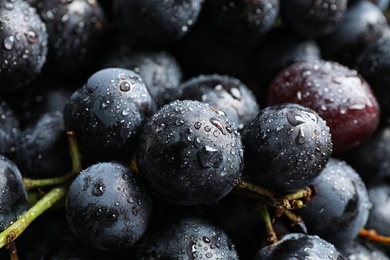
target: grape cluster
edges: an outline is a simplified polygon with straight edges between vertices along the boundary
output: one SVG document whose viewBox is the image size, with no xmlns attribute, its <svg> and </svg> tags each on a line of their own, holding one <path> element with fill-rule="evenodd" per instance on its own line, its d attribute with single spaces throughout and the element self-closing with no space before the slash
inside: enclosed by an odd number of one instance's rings
<svg viewBox="0 0 390 260">
<path fill-rule="evenodd" d="M 390 29 L 389 25 L 390 1 L 360 0 L 195 0 L 191 1 L 173 0 L 0 0 L 0 259 L 181 259 L 227 259 L 390 259 L 390 147 L 389 116 L 390 112 L 389 69 Z"/>
</svg>

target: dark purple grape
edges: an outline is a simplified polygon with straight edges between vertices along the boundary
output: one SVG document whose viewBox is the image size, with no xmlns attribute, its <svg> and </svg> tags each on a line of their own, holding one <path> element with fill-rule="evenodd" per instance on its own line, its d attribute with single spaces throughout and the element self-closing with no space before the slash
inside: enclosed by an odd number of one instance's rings
<svg viewBox="0 0 390 260">
<path fill-rule="evenodd" d="M 307 227 L 309 234 L 315 234 L 339 247 L 353 241 L 358 235 L 360 229 L 364 227 L 367 221 L 369 210 L 369 202 L 368 193 L 365 185 L 356 171 L 350 166 L 343 161 L 331 158 L 322 172 L 310 185 L 314 192 L 310 200 L 305 202 L 305 206 L 297 212 L 303 219 Z"/>
<path fill-rule="evenodd" d="M 178 88 L 178 94 L 177 99 L 182 100 L 195 100 L 209 104 L 209 105 L 225 112 L 230 121 L 235 124 L 238 131 L 242 131 L 245 125 L 246 125 L 257 115 L 260 110 L 255 97 L 250 89 L 243 83 L 239 79 L 225 75 L 213 74 L 208 75 L 200 75 L 181 83 Z"/>
<path fill-rule="evenodd" d="M 234 245 L 230 240 L 226 233 L 207 219 L 196 216 L 183 216 L 171 219 L 158 225 L 152 226 L 139 243 L 137 247 L 137 259 L 141 260 L 164 259 L 222 259 L 233 260 L 238 259 L 237 253 Z"/>
<path fill-rule="evenodd" d="M 289 66 L 295 63 L 320 59 L 321 55 L 319 46 L 315 40 L 298 35 L 289 28 L 283 26 L 274 28 L 268 33 L 266 39 L 257 46 L 254 52 L 253 70 L 254 74 L 253 76 L 259 81 L 259 87 L 264 89 L 268 87 L 280 72 Z M 259 98 L 266 99 L 266 93 Z"/>
<path fill-rule="evenodd" d="M 357 171 L 366 184 L 372 184 L 382 180 L 389 180 L 390 178 L 390 122 L 385 122 L 379 126 L 372 136 L 358 146 L 348 151 L 341 156 L 341 159 L 344 160 Z"/>
<path fill-rule="evenodd" d="M 258 0 L 254 1 L 250 0 L 215 0 L 213 1 L 206 1 L 204 8 L 207 15 L 207 23 L 212 26 L 216 34 L 225 40 L 242 45 L 254 44 L 269 31 L 276 22 L 279 14 L 279 0 Z"/>
<path fill-rule="evenodd" d="M 158 107 L 160 107 L 174 100 L 174 98 L 177 94 L 178 88 L 182 78 L 182 74 L 180 66 L 174 57 L 166 51 L 131 50 L 127 44 L 110 54 L 108 54 L 103 63 L 102 67 L 115 67 L 124 68 L 132 70 L 140 75 L 149 91 L 150 94 L 156 103 Z"/>
<path fill-rule="evenodd" d="M 351 6 L 355 4 L 355 3 L 368 1 L 374 4 L 383 12 L 385 12 L 389 6 L 390 2 L 389 0 L 357 0 L 348 0 L 348 6 Z"/>
<path fill-rule="evenodd" d="M 374 244 L 369 242 L 362 239 L 358 239 L 344 246 L 339 249 L 349 260 L 358 260 L 362 259 L 371 260 L 389 260 L 390 258 L 379 248 Z"/>
<path fill-rule="evenodd" d="M 9 106 L 6 102 L 0 100 L 0 141 L 1 139 L 0 146 L 0 154 L 12 157 L 15 151 L 15 145 L 20 136 L 21 129 L 20 128 L 20 123 L 18 119 L 15 115 L 13 110 Z"/>
<path fill-rule="evenodd" d="M 329 132 L 329 128 L 326 123 L 317 113 L 310 109 L 297 104 L 283 104 L 266 107 L 260 112 L 244 130 L 242 137 L 244 148 L 245 167 L 243 176 L 250 181 L 278 192 L 284 193 L 298 190 L 307 186 L 320 174 L 332 152 L 332 147 L 331 136 Z"/>
<path fill-rule="evenodd" d="M 45 25 L 40 18 L 35 9 L 30 6 L 26 1 L 20 0 L 4 0 L 0 2 L 0 80 L 1 84 L 0 91 L 2 93 L 11 91 L 25 87 L 29 83 L 35 80 L 41 73 L 42 68 L 45 63 L 48 50 L 48 36 Z"/>
<path fill-rule="evenodd" d="M 323 36 L 332 32 L 337 28 L 344 18 L 347 8 L 347 0 L 324 0 L 320 1 L 314 0 L 280 0 L 280 11 L 283 21 L 289 26 L 298 34 L 300 34 L 309 38 Z"/>
<path fill-rule="evenodd" d="M 278 75 L 270 86 L 267 99 L 269 105 L 288 102 L 297 103 L 310 108 L 317 112 L 327 123 L 330 129 L 332 136 L 334 154 L 339 154 L 351 148 L 356 146 L 369 137 L 377 127 L 380 117 L 380 108 L 376 98 L 369 84 L 356 71 L 337 63 L 323 60 L 316 60 L 292 64 Z"/>
<path fill-rule="evenodd" d="M 114 16 L 122 29 L 128 33 L 133 37 L 142 41 L 145 41 L 149 44 L 166 44 L 174 42 L 189 32 L 196 22 L 202 7 L 202 0 L 185 1 L 177 0 L 156 1 L 154 0 L 114 0 Z"/>
<path fill-rule="evenodd" d="M 291 233 L 282 237 L 282 239 L 275 243 L 265 247 L 261 249 L 258 253 L 254 258 L 254 260 L 270 260 L 293 259 L 325 259 L 340 260 L 347 259 L 334 245 L 319 237 L 314 235 L 309 235 L 298 233 Z"/>
<path fill-rule="evenodd" d="M 96 65 L 94 61 L 102 42 L 102 37 L 105 29 L 106 19 L 103 11 L 98 1 L 78 0 L 28 0 L 37 11 L 46 26 L 48 35 L 48 56 L 45 68 L 50 73 L 55 73 L 60 76 L 79 73 L 91 69 Z"/>
<path fill-rule="evenodd" d="M 69 153 L 67 136 L 65 130 L 63 116 L 62 112 L 58 111 L 57 112 L 45 113 L 36 123 L 31 125 L 23 130 L 17 145 L 15 155 L 15 161 L 22 173 L 24 177 L 36 179 L 40 179 L 58 177 L 70 172 L 72 167 L 72 163 Z"/>
<path fill-rule="evenodd" d="M 65 103 L 69 99 L 70 95 L 84 83 L 85 79 L 72 78 L 58 81 L 58 78 L 45 74 L 44 74 L 25 88 L 1 95 L 14 112 L 15 116 L 19 119 L 21 128 L 23 129 L 37 121 L 43 114 L 48 112 L 63 111 Z"/>
<path fill-rule="evenodd" d="M 118 163 L 112 162 L 104 162 L 95 164 L 82 171 L 73 182 L 69 188 L 66 200 L 66 214 L 68 223 L 71 229 L 82 241 L 91 246 L 104 250 L 119 250 L 128 248 L 138 242 L 144 234 L 150 223 L 152 212 L 152 202 L 148 192 L 137 176 L 132 173 L 130 169 Z"/>
<path fill-rule="evenodd" d="M 389 79 L 388 75 L 390 70 L 390 33 L 386 33 L 380 38 L 373 42 L 358 58 L 356 65 L 358 71 L 371 86 L 374 92 L 378 99 L 378 101 L 383 112 L 387 117 L 390 113 L 390 104 L 388 101 L 390 98 L 389 83 Z"/>
<path fill-rule="evenodd" d="M 343 20 L 335 31 L 319 39 L 319 43 L 321 50 L 322 58 L 336 61 L 351 68 L 355 66 L 356 60 L 361 53 L 372 43 L 382 36 L 384 33 L 389 31 L 389 27 L 386 18 L 379 8 L 369 1 L 359 1 L 349 7 Z"/>
<path fill-rule="evenodd" d="M 368 188 L 368 194 L 371 205 L 367 222 L 365 228 L 368 229 L 373 229 L 381 235 L 386 236 L 390 236 L 390 231 L 388 227 L 390 226 L 390 185 L 387 183 L 378 183 Z"/>
<path fill-rule="evenodd" d="M 64 111 L 65 129 L 75 131 L 82 155 L 92 161 L 116 159 L 130 159 L 132 155 L 138 135 L 138 133 L 146 118 L 155 111 L 156 107 L 144 83 L 138 74 L 131 70 L 116 68 L 106 68 L 98 71 L 91 75 L 84 86 L 78 90 L 74 92 L 65 105 Z"/>
<path fill-rule="evenodd" d="M 30 205 L 27 199 L 27 194 L 22 178 L 22 176 L 17 166 L 10 160 L 2 155 L 0 155 L 0 232 L 4 231 L 8 227 L 30 208 Z"/>
<path fill-rule="evenodd" d="M 138 169 L 140 174 L 159 197 L 173 203 L 184 205 L 206 204 L 214 202 L 222 198 L 232 190 L 240 177 L 243 166 L 243 149 L 240 136 L 236 129 L 225 114 L 205 103 L 189 100 L 176 101 L 164 106 L 151 117 L 142 130 L 136 155 Z"/>
</svg>

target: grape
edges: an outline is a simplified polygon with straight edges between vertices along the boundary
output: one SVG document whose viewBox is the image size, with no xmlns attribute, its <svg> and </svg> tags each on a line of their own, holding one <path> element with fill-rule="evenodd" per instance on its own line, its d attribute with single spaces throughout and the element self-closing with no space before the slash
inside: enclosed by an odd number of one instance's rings
<svg viewBox="0 0 390 260">
<path fill-rule="evenodd" d="M 312 110 L 297 104 L 284 104 L 266 107 L 258 114 L 246 128 L 243 133 L 244 155 L 245 164 L 244 173 L 244 178 L 275 191 L 283 193 L 295 191 L 309 185 L 321 172 L 330 156 L 332 149 L 332 144 L 328 126 L 325 121 Z"/>
<path fill-rule="evenodd" d="M 335 31 L 323 37 L 318 40 L 321 50 L 322 58 L 329 60 L 333 60 L 352 68 L 355 66 L 356 60 L 359 56 L 369 45 L 373 43 L 385 33 L 389 31 L 389 27 L 387 24 L 386 18 L 379 8 L 369 1 L 359 1 L 349 7 L 343 20 Z"/>
<path fill-rule="evenodd" d="M 325 0 L 321 1 L 311 0 L 307 1 L 303 0 L 280 0 L 280 10 L 282 18 L 296 31 L 296 33 L 310 38 L 314 38 L 326 35 L 334 31 L 342 21 L 345 15 L 347 8 L 347 0 Z"/>
<path fill-rule="evenodd" d="M 15 145 L 21 133 L 20 125 L 20 121 L 15 115 L 13 110 L 9 106 L 6 102 L 0 100 L 0 114 L 2 115 L 0 118 L 0 140 L 1 138 L 0 147 L 0 154 L 9 156 L 14 153 L 15 149 Z"/>
<path fill-rule="evenodd" d="M 148 228 L 151 217 L 152 209 L 152 202 L 149 194 L 139 179 L 129 169 L 118 163 L 112 162 L 104 162 L 95 164 L 82 171 L 73 182 L 68 191 L 66 203 L 66 214 L 68 223 L 71 229 L 82 241 L 91 246 L 104 250 L 118 250 L 127 248 L 139 241 Z"/>
<path fill-rule="evenodd" d="M 305 203 L 305 207 L 299 210 L 299 214 L 303 219 L 310 234 L 315 234 L 339 247 L 351 242 L 357 237 L 359 232 L 366 224 L 368 218 L 369 208 L 369 202 L 368 193 L 365 185 L 356 171 L 344 162 L 331 157 L 322 173 L 312 182 L 311 186 L 314 191 L 314 194 L 311 199 Z"/>
<path fill-rule="evenodd" d="M 274 244 L 265 247 L 260 250 L 254 259 L 256 260 L 281 259 L 335 259 L 340 260 L 347 259 L 334 245 L 319 237 L 318 236 L 308 235 L 297 233 L 291 233 L 284 236 L 281 240 Z"/>
<path fill-rule="evenodd" d="M 181 83 L 178 87 L 178 93 L 175 99 L 184 100 L 188 99 L 193 100 L 197 100 L 201 102 L 206 103 L 225 112 L 228 117 L 237 127 L 238 131 L 242 131 L 245 125 L 249 123 L 250 121 L 260 110 L 255 97 L 249 88 L 238 79 L 224 75 L 212 74 L 214 75 L 200 75 Z"/>
<path fill-rule="evenodd" d="M 68 147 L 62 111 L 53 112 L 44 114 L 35 124 L 24 129 L 17 145 L 15 155 L 15 161 L 25 177 L 41 179 L 61 176 L 71 171 L 71 159 L 67 147 Z"/>
<path fill-rule="evenodd" d="M 119 49 L 115 49 L 113 52 L 108 54 L 103 63 L 103 67 L 118 67 L 132 70 L 139 74 L 143 80 L 150 94 L 156 103 L 158 107 L 160 107 L 174 100 L 174 98 L 177 94 L 179 85 L 181 81 L 182 75 L 181 69 L 175 58 L 172 55 L 165 51 L 139 51 L 135 52 L 126 44 L 119 45 Z"/>
<path fill-rule="evenodd" d="M 209 220 L 195 216 L 184 216 L 170 219 L 158 226 L 152 227 L 140 242 L 137 248 L 137 259 L 143 260 L 156 259 L 224 259 L 231 260 L 238 259 L 237 253 L 234 246 L 224 231 L 212 224 Z"/>
<path fill-rule="evenodd" d="M 98 71 L 91 75 L 83 87 L 75 91 L 70 97 L 64 107 L 64 114 L 65 130 L 75 131 L 80 144 L 80 148 L 83 154 L 93 162 L 101 160 L 107 161 L 111 159 L 130 159 L 135 148 L 135 144 L 139 131 L 147 116 L 153 113 L 156 107 L 144 83 L 138 74 L 131 70 L 116 68 L 107 68 Z M 98 142 L 96 138 L 100 139 Z"/>
<path fill-rule="evenodd" d="M 27 199 L 27 193 L 22 180 L 22 176 L 17 166 L 10 160 L 6 157 L 0 155 L 0 202 L 0 231 L 2 231 L 8 227 L 30 208 L 30 205 Z"/>
<path fill-rule="evenodd" d="M 50 72 L 60 76 L 79 73 L 88 69 L 94 68 L 94 63 L 91 61 L 97 53 L 98 47 L 102 42 L 103 33 L 106 23 L 106 19 L 102 9 L 97 1 L 77 0 L 66 1 L 38 0 L 27 0 L 37 11 L 40 17 L 46 26 L 48 35 L 48 54 L 47 61 L 44 68 Z"/>
<path fill-rule="evenodd" d="M 120 22 L 121 28 L 136 38 L 154 44 L 166 44 L 171 43 L 184 36 L 195 23 L 199 15 L 202 5 L 202 0 L 187 1 L 171 0 L 165 1 L 143 0 L 114 0 L 114 12 Z"/>
<path fill-rule="evenodd" d="M 136 155 L 139 172 L 149 186 L 157 193 L 159 197 L 171 202 L 183 205 L 205 204 L 217 201 L 230 192 L 240 177 L 243 165 L 243 150 L 240 136 L 235 127 L 223 113 L 207 104 L 196 101 L 185 100 L 183 101 L 176 101 L 164 106 L 152 116 L 142 130 Z"/>
<path fill-rule="evenodd" d="M 48 49 L 47 43 L 48 41 L 48 36 L 45 24 L 44 24 L 34 8 L 31 7 L 26 1 L 20 0 L 13 1 L 9 0 L 4 0 L 0 2 L 0 19 L 1 23 L 0 38 L 0 61 L 0 83 L 1 81 L 0 93 L 8 92 L 25 87 L 39 76 L 46 61 Z"/>
<path fill-rule="evenodd" d="M 370 136 L 376 128 L 379 122 L 380 116 L 380 108 L 377 100 L 369 84 L 356 71 L 337 63 L 322 60 L 297 63 L 293 64 L 280 73 L 275 79 L 270 87 L 267 99 L 269 105 L 274 104 L 288 102 L 297 103 L 310 108 L 317 112 L 327 123 L 330 129 L 332 136 L 334 153 L 339 154 L 359 144 Z"/>
<path fill-rule="evenodd" d="M 269 1 L 263 0 L 251 1 L 247 0 L 241 1 L 219 0 L 213 1 L 206 1 L 204 8 L 207 15 L 207 22 L 214 28 L 216 32 L 222 39 L 241 45 L 255 44 L 260 39 L 269 31 L 276 22 L 279 12 L 279 0 L 273 0 Z"/>
</svg>

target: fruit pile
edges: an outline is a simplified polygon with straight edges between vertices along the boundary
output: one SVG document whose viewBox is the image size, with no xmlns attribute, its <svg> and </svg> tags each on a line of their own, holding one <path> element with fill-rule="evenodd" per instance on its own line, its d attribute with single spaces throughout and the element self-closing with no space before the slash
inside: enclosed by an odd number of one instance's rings
<svg viewBox="0 0 390 260">
<path fill-rule="evenodd" d="M 0 0 L 0 259 L 245 259 L 390 259 L 390 89 L 390 30 L 387 17 L 390 0 L 188 0 Z"/>
</svg>

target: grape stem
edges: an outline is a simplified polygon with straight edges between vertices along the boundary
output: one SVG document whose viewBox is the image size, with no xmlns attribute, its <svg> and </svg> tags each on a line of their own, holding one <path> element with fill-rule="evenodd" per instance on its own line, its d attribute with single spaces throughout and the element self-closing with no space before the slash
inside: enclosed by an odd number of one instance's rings
<svg viewBox="0 0 390 260">
<path fill-rule="evenodd" d="M 278 241 L 278 239 L 275 231 L 273 227 L 271 218 L 267 206 L 261 203 L 258 203 L 259 207 L 258 208 L 265 224 L 266 229 L 268 234 L 268 236 L 267 240 L 272 243 L 274 243 Z"/>
<path fill-rule="evenodd" d="M 77 173 L 81 172 L 82 168 L 81 161 L 81 155 L 77 141 L 76 134 L 74 131 L 67 131 L 68 141 L 69 147 L 69 151 L 72 161 L 72 172 Z"/>
<path fill-rule="evenodd" d="M 257 185 L 251 183 L 244 180 L 240 179 L 236 186 L 234 187 L 237 189 L 248 190 L 257 194 L 264 196 L 268 198 L 272 201 L 276 201 L 276 199 L 274 193 L 272 191 Z"/>
<path fill-rule="evenodd" d="M 24 214 L 6 229 L 0 233 L 0 248 L 1 248 L 13 242 L 28 226 L 30 224 L 40 215 L 48 209 L 54 204 L 65 196 L 67 191 L 68 186 L 59 186 L 52 189 L 46 194 Z"/>
<path fill-rule="evenodd" d="M 13 241 L 11 242 L 7 245 L 7 249 L 9 250 L 10 256 L 10 260 L 18 260 L 18 258 L 15 242 Z"/>
<path fill-rule="evenodd" d="M 40 179 L 35 179 L 23 178 L 23 181 L 27 191 L 32 190 L 30 189 L 38 188 L 42 187 L 55 185 L 62 184 L 72 179 L 77 175 L 77 172 L 73 172 L 66 174 L 66 175 L 54 178 Z"/>
<path fill-rule="evenodd" d="M 370 229 L 370 230 L 363 228 L 362 228 L 359 233 L 359 236 L 367 239 L 374 242 L 378 242 L 378 243 L 390 245 L 390 237 L 380 235 L 374 230 Z"/>
<path fill-rule="evenodd" d="M 69 151 L 72 162 L 72 171 L 69 173 L 59 177 L 54 178 L 40 179 L 35 179 L 23 178 L 24 183 L 27 191 L 34 188 L 37 188 L 62 184 L 74 178 L 77 174 L 81 172 L 82 168 L 81 163 L 81 155 L 79 150 L 75 132 L 71 131 L 68 131 L 67 134 L 68 137 Z"/>
<path fill-rule="evenodd" d="M 307 187 L 290 194 L 281 195 L 277 195 L 272 191 L 268 189 L 241 179 L 235 187 L 235 191 L 249 191 L 258 195 L 268 198 L 273 204 L 274 208 L 282 208 L 291 210 L 294 209 L 301 209 L 304 205 L 301 199 L 305 198 L 306 199 L 310 199 L 312 192 L 311 188 Z"/>
</svg>

